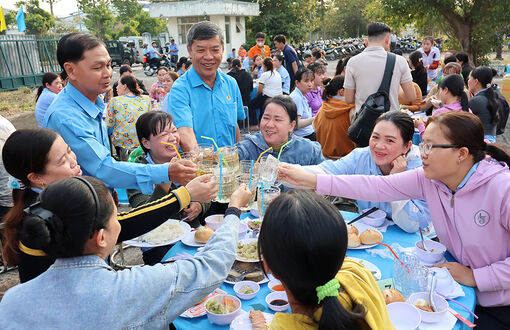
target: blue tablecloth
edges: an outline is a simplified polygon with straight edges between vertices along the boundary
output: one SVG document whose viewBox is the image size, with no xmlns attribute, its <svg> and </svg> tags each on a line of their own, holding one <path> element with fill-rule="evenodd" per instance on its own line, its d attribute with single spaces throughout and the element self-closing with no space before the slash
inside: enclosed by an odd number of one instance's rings
<svg viewBox="0 0 510 330">
<path fill-rule="evenodd" d="M 364 250 L 348 250 L 347 255 L 351 257 L 357 257 L 371 262 L 379 267 L 382 273 L 382 279 L 393 278 L 393 259 L 384 259 L 380 257 L 373 257 Z M 383 242 L 389 245 L 394 242 L 398 242 L 401 246 L 406 247 L 414 246 L 415 242 L 420 239 L 419 234 L 409 234 L 404 232 L 396 226 L 390 226 L 384 234 Z M 228 326 L 219 326 L 210 324 L 206 316 L 202 316 L 194 319 L 188 319 L 180 317 L 173 322 L 177 329 L 228 329 Z M 251 300 L 242 300 L 242 309 L 246 311 L 250 311 L 253 305 L 261 305 L 266 308 L 265 312 L 273 313 L 267 306 L 265 302 L 265 298 L 270 291 L 266 284 L 262 284 L 259 292 L 256 297 Z M 476 296 L 473 288 L 462 286 L 466 296 L 457 298 L 456 300 L 470 308 L 473 312 L 476 304 Z M 178 242 L 168 252 L 163 259 L 164 260 L 176 255 L 177 253 L 186 252 L 192 254 L 196 253 L 196 248 L 186 246 L 182 242 Z M 473 322 L 473 317 L 465 310 L 456 304 L 450 302 L 450 307 L 469 320 Z M 233 285 L 222 283 L 221 289 L 234 296 Z M 358 214 L 341 211 L 345 220 L 353 220 Z M 458 321 L 453 329 L 469 329 L 462 322 Z M 249 214 L 243 214 L 241 218 L 249 217 Z M 385 249 L 385 247 L 379 246 L 378 249 Z"/>
</svg>

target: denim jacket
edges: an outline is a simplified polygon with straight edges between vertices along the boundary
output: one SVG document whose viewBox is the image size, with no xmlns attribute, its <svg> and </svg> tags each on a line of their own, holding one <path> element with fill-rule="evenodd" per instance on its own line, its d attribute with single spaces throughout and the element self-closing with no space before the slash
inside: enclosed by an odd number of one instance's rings
<svg viewBox="0 0 510 330">
<path fill-rule="evenodd" d="M 32 280 L 9 289 L 0 303 L 0 329 L 168 329 L 169 324 L 188 308 L 197 303 L 221 284 L 225 279 L 234 261 L 237 247 L 239 218 L 234 215 L 227 215 L 223 224 L 214 234 L 201 252 L 192 258 L 153 266 L 145 266 L 119 271 L 115 271 L 96 255 L 90 255 L 59 259 L 44 273 Z"/>
<path fill-rule="evenodd" d="M 317 165 L 324 161 L 325 159 L 322 153 L 321 146 L 318 142 L 314 142 L 293 134 L 290 138 L 292 140 L 283 150 L 280 157 L 280 161 L 292 164 L 307 165 Z M 243 141 L 236 143 L 238 150 L 240 160 L 256 160 L 262 152 L 269 148 L 269 146 L 260 132 L 254 133 L 256 134 L 246 136 Z M 275 158 L 278 157 L 278 151 L 272 150 L 265 154 L 272 154 Z"/>
<path fill-rule="evenodd" d="M 417 232 L 420 226 L 423 229 L 429 226 L 431 222 L 430 214 L 427 202 L 422 199 L 411 199 L 408 200 L 392 202 L 374 202 L 358 200 L 358 204 L 361 209 L 367 209 L 372 207 L 376 207 L 386 212 L 387 216 L 393 220 L 397 225 L 405 231 L 410 233 Z M 328 160 L 320 164 L 317 169 L 309 168 L 305 168 L 306 171 L 319 174 L 348 175 L 374 175 L 381 176 L 383 175 L 380 169 L 375 163 L 371 155 L 369 146 L 364 148 L 357 148 L 344 157 L 337 160 Z M 413 145 L 406 156 L 407 164 L 406 171 L 423 166 L 417 145 Z M 434 229 L 429 228 L 430 232 Z"/>
</svg>

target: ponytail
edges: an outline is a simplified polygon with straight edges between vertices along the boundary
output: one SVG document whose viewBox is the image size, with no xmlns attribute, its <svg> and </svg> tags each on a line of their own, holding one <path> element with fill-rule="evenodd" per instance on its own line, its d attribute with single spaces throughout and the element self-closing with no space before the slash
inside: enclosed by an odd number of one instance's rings
<svg viewBox="0 0 510 330">
<path fill-rule="evenodd" d="M 342 88 L 343 90 L 344 80 L 344 76 L 337 76 L 332 79 L 328 78 L 324 79 L 323 83 L 324 85 L 324 91 L 322 97 L 323 100 L 326 101 L 338 94 L 338 93 Z"/>
<path fill-rule="evenodd" d="M 497 72 L 496 70 L 488 67 L 479 67 L 471 71 L 471 76 L 479 81 L 483 88 L 486 88 L 485 95 L 488 101 L 487 108 L 491 116 L 491 123 L 496 125 L 499 121 L 499 108 L 500 104 L 497 99 L 497 96 L 491 86 L 492 79 Z"/>
<path fill-rule="evenodd" d="M 46 87 L 47 84 L 52 84 L 54 80 L 59 78 L 59 75 L 55 73 L 51 72 L 46 72 L 42 77 L 42 85 L 38 87 L 35 100 L 37 102 L 41 94 Z M 63 75 L 65 72 L 66 71 L 63 71 Z"/>
<path fill-rule="evenodd" d="M 43 86 L 39 86 L 36 93 L 35 102 L 37 102 L 41 94 L 45 87 Z"/>
<path fill-rule="evenodd" d="M 510 154 L 506 152 L 503 148 L 496 144 L 487 144 L 485 149 L 485 153 L 491 157 L 498 161 L 505 162 L 510 168 Z"/>
<path fill-rule="evenodd" d="M 460 103 L 463 111 L 469 112 L 469 109 L 468 98 L 465 92 L 463 91 L 460 97 Z"/>
<path fill-rule="evenodd" d="M 338 299 L 338 297 L 325 297 L 323 300 L 323 309 L 321 318 L 319 322 L 318 330 L 354 330 L 361 329 L 361 325 L 359 321 L 364 319 L 366 312 L 363 306 L 355 303 L 354 302 L 352 311 L 349 311 L 344 308 Z"/>
<path fill-rule="evenodd" d="M 487 107 L 489 112 L 491 116 L 491 123 L 496 125 L 499 121 L 499 110 L 498 112 L 499 107 L 499 103 L 496 95 L 491 87 L 489 87 L 485 92 L 485 94 L 488 100 L 488 105 Z"/>
</svg>

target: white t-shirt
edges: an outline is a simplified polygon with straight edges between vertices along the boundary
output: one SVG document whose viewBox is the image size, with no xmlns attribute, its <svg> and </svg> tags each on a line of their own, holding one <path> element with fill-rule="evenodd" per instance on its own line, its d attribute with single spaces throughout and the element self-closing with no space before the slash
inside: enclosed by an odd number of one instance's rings
<svg viewBox="0 0 510 330">
<path fill-rule="evenodd" d="M 439 61 L 440 59 L 440 51 L 437 47 L 433 46 L 430 51 L 428 55 L 427 55 L 423 49 L 424 48 L 419 48 L 419 50 L 422 54 L 422 61 L 424 66 L 431 65 L 432 65 L 434 61 Z M 427 70 L 428 79 L 433 79 L 437 77 L 437 69 L 431 69 Z"/>
<path fill-rule="evenodd" d="M 282 95 L 282 82 L 280 74 L 275 70 L 271 72 L 269 71 L 263 72 L 259 80 L 259 84 L 264 84 L 264 87 L 262 93 L 269 97 L 273 97 L 278 95 Z"/>
</svg>

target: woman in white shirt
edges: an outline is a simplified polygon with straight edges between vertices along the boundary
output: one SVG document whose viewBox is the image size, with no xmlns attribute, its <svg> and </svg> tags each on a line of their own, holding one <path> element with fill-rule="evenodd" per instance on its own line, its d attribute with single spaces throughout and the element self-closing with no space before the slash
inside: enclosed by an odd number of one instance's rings
<svg viewBox="0 0 510 330">
<path fill-rule="evenodd" d="M 272 57 L 266 57 L 263 62 L 264 71 L 260 77 L 257 92 L 257 96 L 249 103 L 249 110 L 250 130 L 258 130 L 258 122 L 264 111 L 263 105 L 267 99 L 278 95 L 282 95 L 282 80 L 280 75 L 274 68 Z M 257 115 L 257 110 L 260 109 L 260 115 Z"/>
</svg>

